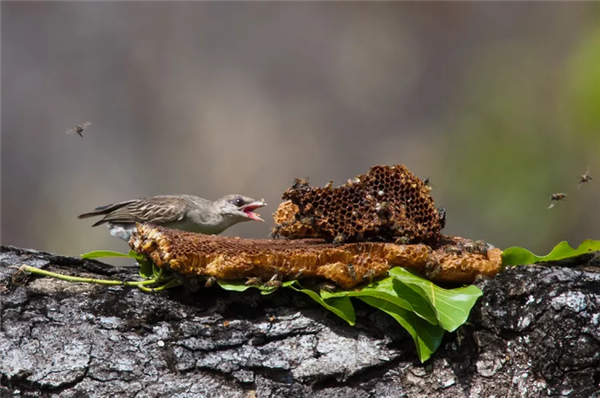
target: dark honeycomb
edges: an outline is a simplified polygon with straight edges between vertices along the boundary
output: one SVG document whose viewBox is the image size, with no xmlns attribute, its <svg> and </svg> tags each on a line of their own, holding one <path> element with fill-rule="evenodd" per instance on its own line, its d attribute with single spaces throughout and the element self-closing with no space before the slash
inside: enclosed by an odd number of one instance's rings
<svg viewBox="0 0 600 398">
<path fill-rule="evenodd" d="M 439 214 L 429 193 L 431 188 L 413 174 L 404 165 L 386 166 L 379 165 L 371 168 L 367 173 L 358 176 L 344 185 L 332 189 L 331 183 L 324 187 L 310 187 L 307 181 L 297 180 L 283 195 L 283 199 L 289 200 L 298 208 L 293 218 L 283 222 L 278 222 L 286 215 L 290 215 L 290 204 L 276 216 L 277 224 L 274 233 L 291 239 L 309 236 L 321 238 L 329 242 L 338 243 L 368 241 L 398 241 L 402 243 L 421 243 L 434 244 L 440 239 L 442 226 Z"/>
<path fill-rule="evenodd" d="M 318 279 L 328 279 L 347 289 L 385 275 L 391 267 L 400 266 L 414 270 L 435 281 L 454 283 L 472 283 L 478 275 L 491 277 L 499 272 L 501 265 L 501 252 L 462 238 L 445 237 L 444 245 L 434 250 L 423 244 L 403 245 L 379 242 L 366 242 L 334 245 L 319 239 L 286 240 L 282 239 L 245 239 L 197 234 L 146 224 L 139 224 L 130 242 L 131 249 L 149 257 L 158 267 L 170 269 L 185 276 L 231 280 L 254 278 L 267 281 L 275 277 L 279 280 Z"/>
</svg>

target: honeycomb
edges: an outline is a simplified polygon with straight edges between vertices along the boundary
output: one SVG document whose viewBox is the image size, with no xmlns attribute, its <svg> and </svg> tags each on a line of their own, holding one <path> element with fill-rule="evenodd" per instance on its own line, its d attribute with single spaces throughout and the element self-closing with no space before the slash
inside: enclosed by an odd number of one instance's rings
<svg viewBox="0 0 600 398">
<path fill-rule="evenodd" d="M 441 237 L 442 222 L 429 192 L 431 188 L 414 175 L 404 165 L 386 166 L 379 165 L 371 168 L 367 173 L 358 176 L 344 185 L 334 188 L 331 183 L 324 187 L 310 187 L 307 181 L 297 179 L 283 195 L 283 199 L 289 201 L 282 204 L 275 215 L 277 226 L 273 232 L 273 236 L 281 236 L 293 239 L 308 237 L 317 237 L 337 244 L 349 242 L 378 241 L 398 241 L 402 243 L 422 243 L 435 244 Z"/>
<path fill-rule="evenodd" d="M 501 261 L 499 249 L 491 249 L 461 238 L 445 237 L 444 245 L 434 250 L 423 244 L 404 245 L 384 242 L 364 242 L 335 245 L 320 239 L 299 239 L 295 240 L 273 239 L 245 239 L 197 234 L 146 224 L 138 224 L 129 244 L 133 250 L 149 257 L 159 267 L 171 270 L 185 276 L 229 280 L 258 279 L 263 281 L 274 280 L 326 279 L 333 282 L 346 290 L 385 275 L 391 267 L 400 266 L 411 269 L 437 281 L 465 283 L 473 282 L 477 275 L 494 276 L 500 269 Z M 466 249 L 469 244 L 474 248 L 470 252 Z"/>
<path fill-rule="evenodd" d="M 312 224 L 312 219 L 308 218 L 301 219 L 299 215 L 299 207 L 289 200 L 281 203 L 274 214 L 274 218 L 276 226 L 272 232 L 272 237 L 275 238 L 282 236 L 295 239 L 314 238 L 318 238 L 318 234 Z"/>
</svg>

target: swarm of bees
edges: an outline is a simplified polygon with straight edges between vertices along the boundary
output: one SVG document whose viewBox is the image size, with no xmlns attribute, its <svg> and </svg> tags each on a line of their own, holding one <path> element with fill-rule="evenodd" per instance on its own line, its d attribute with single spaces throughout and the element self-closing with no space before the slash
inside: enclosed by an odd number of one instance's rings
<svg viewBox="0 0 600 398">
<path fill-rule="evenodd" d="M 82 124 L 76 126 L 68 130 L 67 130 L 65 134 L 69 135 L 73 134 L 77 134 L 81 137 L 83 137 L 82 132 L 92 126 L 92 123 L 88 121 Z"/>
<path fill-rule="evenodd" d="M 581 188 L 582 184 L 589 182 L 593 179 L 590 174 L 590 170 L 589 166 L 584 174 L 582 174 L 579 178 L 578 176 L 579 180 L 578 188 Z M 562 201 L 566 199 L 567 195 L 566 193 L 558 192 L 557 193 L 553 193 L 550 197 L 551 202 L 557 202 Z M 555 205 L 555 203 L 551 203 L 548 208 L 549 209 L 553 208 Z"/>
</svg>

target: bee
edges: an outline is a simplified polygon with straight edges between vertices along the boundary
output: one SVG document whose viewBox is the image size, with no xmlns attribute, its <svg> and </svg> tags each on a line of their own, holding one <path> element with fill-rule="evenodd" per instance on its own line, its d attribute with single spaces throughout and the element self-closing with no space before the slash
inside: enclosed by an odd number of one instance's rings
<svg viewBox="0 0 600 398">
<path fill-rule="evenodd" d="M 210 277 L 206 279 L 204 287 L 208 288 L 214 285 L 214 284 L 217 280 L 218 279 L 210 275 Z"/>
<path fill-rule="evenodd" d="M 430 177 L 426 177 L 423 181 L 425 187 L 428 192 L 430 192 L 432 190 L 433 186 L 430 181 Z"/>
<path fill-rule="evenodd" d="M 307 178 L 295 178 L 292 184 L 291 189 L 293 190 L 307 188 L 309 187 L 309 179 Z"/>
<path fill-rule="evenodd" d="M 404 235 L 397 238 L 394 243 L 398 245 L 406 245 L 410 244 L 411 240 L 410 237 Z"/>
<path fill-rule="evenodd" d="M 346 242 L 348 238 L 345 234 L 341 233 L 340 233 L 332 240 L 333 245 L 338 246 L 346 243 Z"/>
<path fill-rule="evenodd" d="M 302 278 L 303 276 L 303 272 L 302 270 L 300 271 L 294 275 L 293 280 L 298 280 Z"/>
<path fill-rule="evenodd" d="M 445 246 L 443 250 L 444 250 L 445 253 L 450 254 L 462 255 L 464 247 L 461 245 L 447 245 L 449 246 Z"/>
<path fill-rule="evenodd" d="M 446 225 L 446 219 L 447 221 L 446 214 L 446 210 L 443 206 L 438 209 L 438 213 L 440 225 L 441 229 L 444 229 Z"/>
<path fill-rule="evenodd" d="M 363 282 L 367 282 L 370 284 L 372 283 L 376 276 L 376 274 L 374 270 L 372 269 L 368 269 L 366 273 L 362 278 Z"/>
<path fill-rule="evenodd" d="M 348 263 L 347 266 L 349 276 L 355 281 L 357 280 L 357 276 L 356 271 L 352 263 Z"/>
<path fill-rule="evenodd" d="M 336 291 L 337 287 L 336 285 L 330 283 L 324 282 L 320 284 L 320 289 L 327 292 L 331 292 L 329 293 Z"/>
<path fill-rule="evenodd" d="M 474 242 L 473 247 L 475 253 L 484 254 L 486 254 L 490 247 L 487 243 L 481 240 L 479 240 Z"/>
<path fill-rule="evenodd" d="M 425 273 L 427 279 L 432 280 L 442 272 L 442 267 L 438 263 L 431 261 L 426 262 Z"/>
<path fill-rule="evenodd" d="M 262 284 L 262 280 L 258 277 L 249 277 L 246 282 L 245 285 L 248 286 L 255 286 L 260 285 Z"/>
<path fill-rule="evenodd" d="M 277 224 L 271 231 L 270 238 L 274 239 L 278 239 L 282 236 L 281 231 L 281 229 L 284 229 L 288 227 L 292 223 L 288 222 L 284 222 L 281 224 Z"/>
<path fill-rule="evenodd" d="M 282 282 L 280 277 L 277 273 L 273 275 L 271 279 L 264 284 L 264 286 L 278 288 L 282 286 Z"/>
<path fill-rule="evenodd" d="M 567 197 L 567 194 L 563 193 L 555 193 L 550 196 L 550 200 L 552 201 L 556 201 L 557 202 L 563 200 Z M 548 208 L 549 209 L 555 206 L 554 202 L 553 204 L 552 202 Z"/>
<path fill-rule="evenodd" d="M 376 203 L 375 208 L 376 213 L 380 218 L 385 219 L 389 219 L 391 215 L 392 211 L 392 205 L 388 202 L 383 201 L 385 202 Z"/>
<path fill-rule="evenodd" d="M 77 134 L 81 137 L 83 137 L 82 132 L 92 126 L 92 123 L 88 121 L 80 125 L 75 126 L 75 127 L 68 130 L 64 133 L 68 135 L 76 133 Z"/>
<path fill-rule="evenodd" d="M 592 179 L 590 172 L 589 166 L 584 174 L 583 174 L 579 177 L 580 179 L 578 187 L 579 189 L 583 183 L 590 182 Z"/>
</svg>

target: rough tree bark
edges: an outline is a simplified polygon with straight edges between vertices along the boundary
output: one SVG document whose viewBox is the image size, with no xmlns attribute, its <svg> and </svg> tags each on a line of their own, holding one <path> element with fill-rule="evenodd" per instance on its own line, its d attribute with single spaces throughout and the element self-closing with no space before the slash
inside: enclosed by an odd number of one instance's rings
<svg viewBox="0 0 600 398">
<path fill-rule="evenodd" d="M 254 290 L 238 293 L 224 291 L 217 287 L 191 292 L 181 288 L 150 295 L 131 288 L 79 284 L 31 276 L 22 287 L 10 282 L 15 270 L 9 266 L 26 264 L 63 273 L 133 278 L 137 270 L 116 268 L 96 262 L 3 246 L 0 258 L 0 296 L 2 300 L 0 340 L 1 395 L 31 397 L 53 396 L 68 397 L 376 397 L 540 397 L 545 396 L 600 397 L 600 272 L 591 262 L 586 267 L 532 266 L 509 269 L 494 279 L 479 283 L 484 292 L 466 325 L 445 337 L 442 346 L 426 364 L 419 363 L 411 337 L 386 315 L 356 301 L 357 325 L 353 328 L 299 293 L 283 289 L 267 297 Z"/>
</svg>

